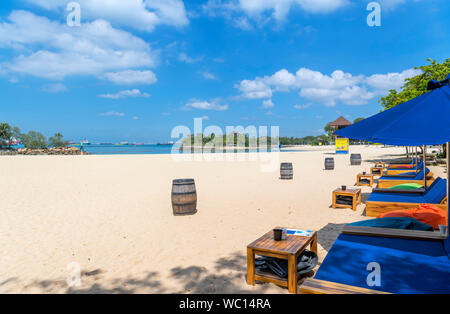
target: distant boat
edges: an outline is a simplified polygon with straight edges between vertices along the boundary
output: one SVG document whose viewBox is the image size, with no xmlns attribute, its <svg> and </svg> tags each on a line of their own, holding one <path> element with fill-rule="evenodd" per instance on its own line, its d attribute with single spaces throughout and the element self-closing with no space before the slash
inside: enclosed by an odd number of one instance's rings
<svg viewBox="0 0 450 314">
<path fill-rule="evenodd" d="M 114 145 L 119 146 L 125 146 L 130 144 L 126 141 L 124 141 L 122 142 Z"/>
<path fill-rule="evenodd" d="M 170 142 L 166 143 L 157 143 L 158 146 L 167 146 L 174 145 L 174 142 Z"/>
</svg>

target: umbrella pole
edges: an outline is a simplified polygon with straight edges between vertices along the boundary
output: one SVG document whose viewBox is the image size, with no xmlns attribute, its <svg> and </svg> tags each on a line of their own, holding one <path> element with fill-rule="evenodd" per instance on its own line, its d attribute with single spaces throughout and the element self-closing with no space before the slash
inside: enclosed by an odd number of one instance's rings
<svg viewBox="0 0 450 314">
<path fill-rule="evenodd" d="M 424 165 L 423 163 L 424 177 L 424 187 L 426 191 L 427 188 L 427 180 L 426 175 L 427 177 L 426 170 L 426 145 L 424 145 L 423 148 L 423 161 Z"/>
</svg>

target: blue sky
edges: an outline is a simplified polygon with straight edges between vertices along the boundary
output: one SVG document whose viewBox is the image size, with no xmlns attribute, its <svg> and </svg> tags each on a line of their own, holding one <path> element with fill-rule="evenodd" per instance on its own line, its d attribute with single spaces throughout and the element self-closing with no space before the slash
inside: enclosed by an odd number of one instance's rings
<svg viewBox="0 0 450 314">
<path fill-rule="evenodd" d="M 0 9 L 0 120 L 20 127 L 22 131 L 37 130 L 48 136 L 61 131 L 66 138 L 77 141 L 86 138 L 92 142 L 119 141 L 154 142 L 170 140 L 171 129 L 180 124 L 193 128 L 193 118 L 204 117 L 204 126 L 255 125 L 279 126 L 281 136 L 320 135 L 326 123 L 342 115 L 352 121 L 358 117 L 366 117 L 380 111 L 379 99 L 389 88 L 399 88 L 405 78 L 417 74 L 413 67 L 426 64 L 426 57 L 440 62 L 449 57 L 450 45 L 450 2 L 446 0 L 379 0 L 382 10 L 381 27 L 369 27 L 366 22 L 368 1 L 360 0 L 145 0 L 79 0 L 81 15 L 81 27 L 67 27 L 67 1 L 21 0 L 15 1 L 3 0 Z"/>
</svg>

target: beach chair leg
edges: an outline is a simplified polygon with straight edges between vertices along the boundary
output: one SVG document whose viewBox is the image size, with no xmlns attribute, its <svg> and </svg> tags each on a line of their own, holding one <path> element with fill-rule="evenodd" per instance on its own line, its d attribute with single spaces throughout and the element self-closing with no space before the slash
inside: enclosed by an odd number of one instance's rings
<svg viewBox="0 0 450 314">
<path fill-rule="evenodd" d="M 318 241 L 317 240 L 317 233 L 315 233 L 313 237 L 313 239 L 311 243 L 311 251 L 317 254 L 318 254 L 318 250 L 317 245 Z"/>
<path fill-rule="evenodd" d="M 333 209 L 336 209 L 336 194 L 337 193 L 333 192 L 332 197 L 332 205 Z"/>
<path fill-rule="evenodd" d="M 248 248 L 247 249 L 247 281 L 248 285 L 250 285 L 254 286 L 255 284 L 255 255 L 252 249 Z"/>
<path fill-rule="evenodd" d="M 288 289 L 290 293 L 297 294 L 298 285 L 297 260 L 296 256 L 294 255 L 289 255 L 288 260 Z"/>
</svg>

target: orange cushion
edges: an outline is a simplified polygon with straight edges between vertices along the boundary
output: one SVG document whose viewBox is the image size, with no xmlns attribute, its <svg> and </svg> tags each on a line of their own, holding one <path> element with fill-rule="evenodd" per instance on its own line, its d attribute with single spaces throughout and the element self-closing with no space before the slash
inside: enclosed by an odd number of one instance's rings
<svg viewBox="0 0 450 314">
<path fill-rule="evenodd" d="M 408 168 L 406 169 L 410 168 L 414 168 L 413 167 L 412 165 L 399 165 L 397 166 L 393 166 L 393 168 Z"/>
<path fill-rule="evenodd" d="M 397 217 L 410 217 L 415 219 L 421 222 L 431 226 L 435 229 L 439 229 L 439 225 L 447 225 L 447 213 L 440 208 L 434 205 L 428 204 L 421 204 L 418 208 L 409 210 L 401 210 L 389 212 L 381 215 L 376 218 Z"/>
</svg>

